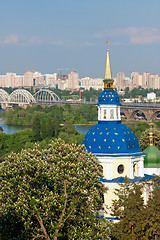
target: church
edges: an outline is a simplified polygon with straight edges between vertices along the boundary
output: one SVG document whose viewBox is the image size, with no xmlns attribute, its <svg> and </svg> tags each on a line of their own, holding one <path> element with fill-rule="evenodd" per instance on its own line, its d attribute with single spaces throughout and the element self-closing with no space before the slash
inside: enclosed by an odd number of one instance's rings
<svg viewBox="0 0 160 240">
<path fill-rule="evenodd" d="M 98 108 L 98 123 L 89 130 L 86 134 L 84 138 L 83 143 L 88 151 L 95 155 L 99 160 L 103 169 L 103 174 L 104 178 L 100 180 L 105 184 L 108 189 L 107 193 L 104 196 L 104 205 L 111 207 L 113 198 L 115 199 L 114 189 L 118 187 L 118 183 L 123 183 L 126 175 L 132 183 L 133 182 L 146 180 L 151 178 L 152 176 L 144 174 L 144 158 L 145 154 L 140 149 L 137 137 L 135 135 L 128 127 L 121 123 L 120 109 L 121 103 L 117 92 L 113 87 L 113 81 L 111 70 L 109 55 L 109 49 L 108 45 L 109 41 L 107 39 L 107 52 L 104 82 L 104 90 L 100 93 L 97 104 Z M 110 212 L 104 213 L 104 217 L 111 219 Z"/>
</svg>

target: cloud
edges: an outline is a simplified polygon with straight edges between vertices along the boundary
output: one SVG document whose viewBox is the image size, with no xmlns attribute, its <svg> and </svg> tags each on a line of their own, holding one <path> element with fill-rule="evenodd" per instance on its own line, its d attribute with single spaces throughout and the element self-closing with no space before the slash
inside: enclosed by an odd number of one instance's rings
<svg viewBox="0 0 160 240">
<path fill-rule="evenodd" d="M 120 28 L 109 30 L 103 30 L 105 31 L 95 33 L 94 36 L 96 38 L 100 38 L 108 36 L 107 35 L 112 37 L 122 38 L 122 37 L 126 39 L 127 37 L 127 41 L 132 44 L 147 44 L 160 43 L 160 29 L 156 28 L 144 28 L 132 27 L 129 27 L 125 28 Z"/>
<path fill-rule="evenodd" d="M 58 41 L 53 41 L 52 40 L 51 45 L 61 46 L 65 45 L 65 42 L 62 40 L 56 40 Z"/>
<path fill-rule="evenodd" d="M 18 43 L 19 40 L 18 35 L 12 34 L 13 35 L 8 35 L 4 40 L 0 42 L 2 44 L 14 44 Z"/>
<path fill-rule="evenodd" d="M 35 44 L 39 44 L 43 43 L 43 40 L 42 40 L 36 36 L 32 36 L 34 37 L 31 37 L 29 41 L 31 42 L 29 43 Z"/>
</svg>

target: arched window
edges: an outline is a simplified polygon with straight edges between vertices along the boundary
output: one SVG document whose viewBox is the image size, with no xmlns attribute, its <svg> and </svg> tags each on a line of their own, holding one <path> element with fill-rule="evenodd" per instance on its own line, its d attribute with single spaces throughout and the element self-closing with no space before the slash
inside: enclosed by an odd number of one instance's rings
<svg viewBox="0 0 160 240">
<path fill-rule="evenodd" d="M 124 165 L 120 164 L 117 169 L 117 171 L 120 175 L 121 174 L 124 172 Z"/>
</svg>

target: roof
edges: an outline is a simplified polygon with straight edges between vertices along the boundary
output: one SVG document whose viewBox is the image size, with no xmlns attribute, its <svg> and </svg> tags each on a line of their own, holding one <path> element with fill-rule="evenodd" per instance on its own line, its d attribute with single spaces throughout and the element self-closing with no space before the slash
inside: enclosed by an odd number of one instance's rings
<svg viewBox="0 0 160 240">
<path fill-rule="evenodd" d="M 102 91 L 102 94 L 101 92 L 98 98 L 98 105 L 102 104 L 115 105 L 121 105 L 119 98 L 119 96 L 117 92 L 113 89 L 106 89 Z"/>
<path fill-rule="evenodd" d="M 86 134 L 84 138 L 83 143 L 88 151 L 92 153 L 98 157 L 101 156 L 110 156 L 114 157 L 123 156 L 129 156 L 144 155 L 139 146 L 139 144 L 137 138 L 133 132 L 126 126 L 119 121 L 99 121 L 99 123 L 92 127 Z"/>
<path fill-rule="evenodd" d="M 144 173 L 144 177 L 136 177 L 132 179 L 128 178 L 127 178 L 131 183 L 136 182 L 140 182 L 152 179 L 152 178 L 156 176 L 145 174 Z M 125 181 L 125 177 L 119 177 L 109 180 L 99 177 L 101 178 L 99 178 L 101 182 L 106 183 L 124 183 Z"/>
<path fill-rule="evenodd" d="M 144 151 L 145 155 L 146 154 L 144 158 L 144 168 L 160 168 L 160 151 L 153 145 L 149 145 Z"/>
</svg>

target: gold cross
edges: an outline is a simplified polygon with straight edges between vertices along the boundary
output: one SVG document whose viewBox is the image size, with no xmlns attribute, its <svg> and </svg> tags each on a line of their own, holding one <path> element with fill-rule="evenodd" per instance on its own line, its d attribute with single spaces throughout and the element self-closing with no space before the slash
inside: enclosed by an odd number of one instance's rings
<svg viewBox="0 0 160 240">
<path fill-rule="evenodd" d="M 107 36 L 107 41 L 104 42 L 107 43 L 107 51 L 109 48 L 109 43 L 111 43 L 108 39 L 108 38 Z"/>
</svg>

